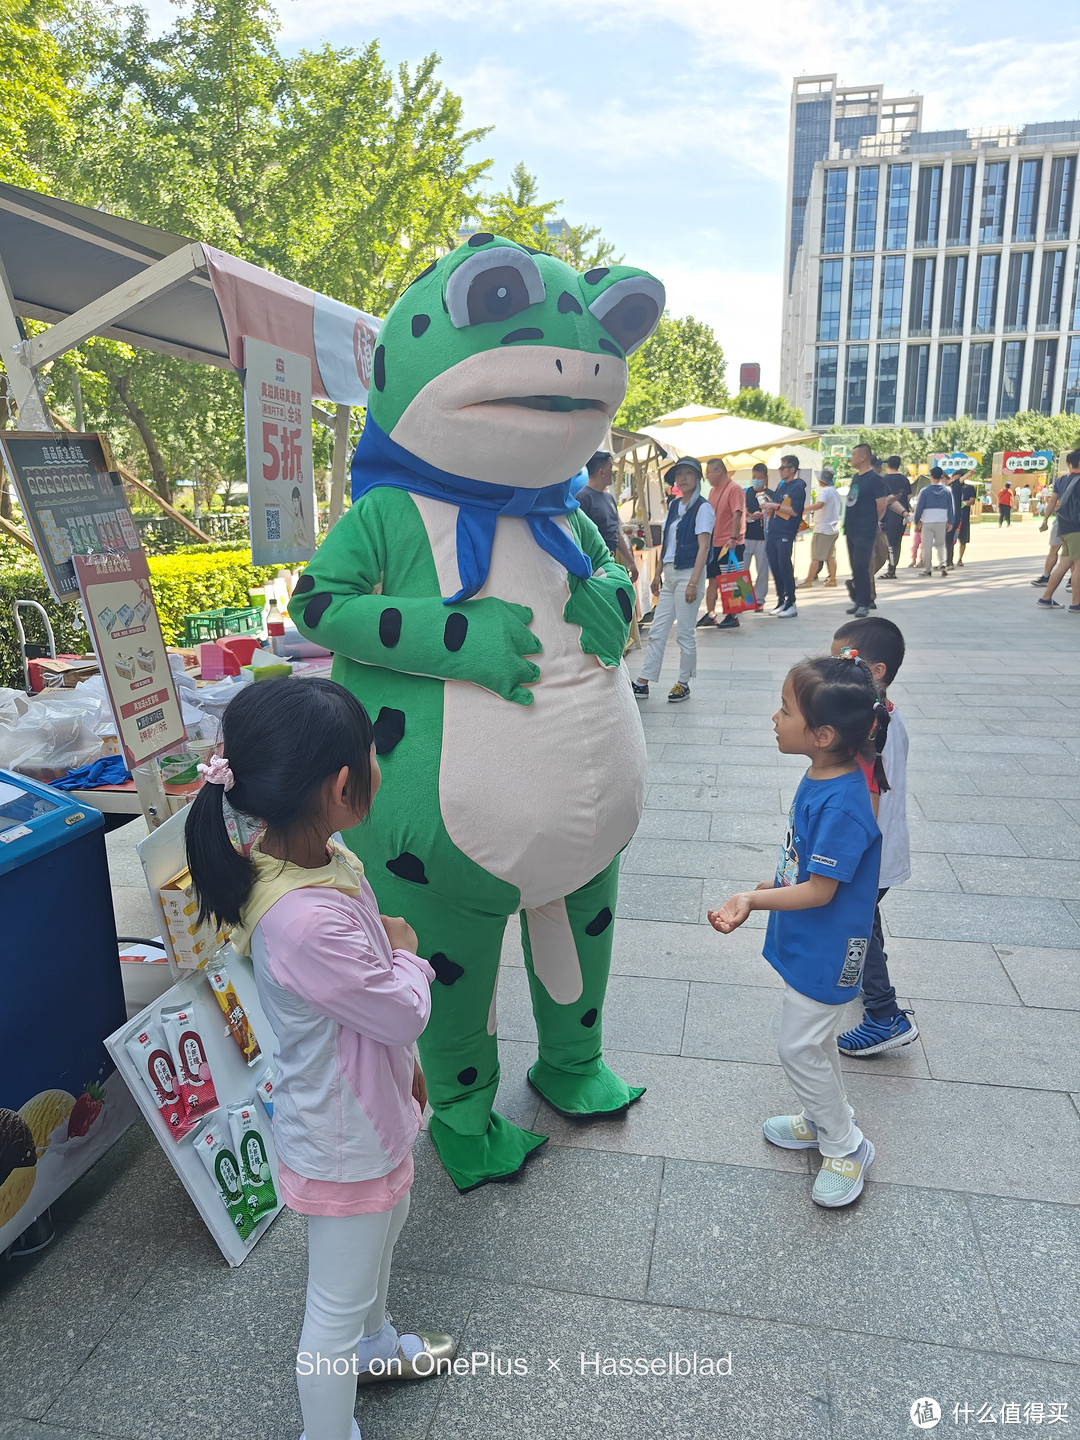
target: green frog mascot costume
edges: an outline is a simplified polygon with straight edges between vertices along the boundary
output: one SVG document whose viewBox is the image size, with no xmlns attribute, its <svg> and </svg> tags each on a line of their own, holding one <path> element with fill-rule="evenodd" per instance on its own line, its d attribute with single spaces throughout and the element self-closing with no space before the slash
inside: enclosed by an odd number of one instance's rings
<svg viewBox="0 0 1080 1440">
<path fill-rule="evenodd" d="M 460 1191 L 514 1175 L 545 1138 L 514 1125 L 491 1109 L 499 1080 L 495 990 L 507 917 L 518 911 L 539 1045 L 529 1082 L 558 1111 L 577 1118 L 620 1114 L 644 1092 L 618 1078 L 602 1061 L 602 1011 L 610 963 L 619 856 L 637 828 L 643 800 L 645 753 L 642 729 L 622 658 L 634 605 L 631 581 L 569 492 L 572 478 L 603 440 L 628 385 L 626 357 L 652 334 L 664 308 L 664 288 L 648 274 L 622 265 L 577 272 L 560 259 L 481 232 L 425 269 L 393 306 L 378 336 L 366 424 L 352 464 L 353 506 L 334 527 L 299 581 L 289 609 L 302 633 L 335 652 L 333 676 L 360 698 L 374 720 L 383 790 L 369 820 L 345 838 L 365 863 L 384 912 L 406 916 L 436 974 L 431 1020 L 419 1044 L 432 1110 L 430 1138 Z"/>
</svg>

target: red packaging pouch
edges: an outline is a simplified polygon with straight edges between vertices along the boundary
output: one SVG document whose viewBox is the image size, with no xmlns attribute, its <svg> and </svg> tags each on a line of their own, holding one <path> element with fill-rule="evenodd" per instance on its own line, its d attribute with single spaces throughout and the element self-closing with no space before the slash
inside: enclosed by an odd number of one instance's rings
<svg viewBox="0 0 1080 1440">
<path fill-rule="evenodd" d="M 221 1107 L 202 1040 L 197 1028 L 194 1013 L 189 1009 L 162 1009 L 160 1016 L 163 1031 L 179 1082 L 180 1091 L 188 1114 L 194 1123 Z"/>
<path fill-rule="evenodd" d="M 181 1093 L 177 1074 L 159 1026 L 150 1025 L 126 1040 L 126 1047 L 152 1096 L 171 1134 L 178 1140 L 190 1132 L 193 1124 Z"/>
</svg>

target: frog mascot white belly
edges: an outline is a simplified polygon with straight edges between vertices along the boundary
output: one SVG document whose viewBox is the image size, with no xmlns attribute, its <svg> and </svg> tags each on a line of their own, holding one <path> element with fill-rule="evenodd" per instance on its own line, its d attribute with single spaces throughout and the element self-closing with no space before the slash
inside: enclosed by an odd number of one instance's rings
<svg viewBox="0 0 1080 1440">
<path fill-rule="evenodd" d="M 373 814 L 345 839 L 363 860 L 383 910 L 407 917 L 436 973 L 431 1020 L 419 1044 L 433 1112 L 430 1134 L 443 1165 L 461 1190 L 514 1175 L 546 1137 L 515 1126 L 491 1108 L 499 1080 L 495 987 L 506 919 L 518 911 L 540 1049 L 528 1080 L 556 1111 L 578 1117 L 619 1115 L 644 1092 L 616 1076 L 602 1059 L 602 1012 L 610 961 L 620 855 L 641 818 L 645 770 L 643 734 L 622 657 L 633 608 L 633 585 L 571 496 L 569 481 L 601 443 L 627 388 L 626 357 L 652 333 L 664 309 L 664 289 L 653 277 L 624 265 L 578 273 L 562 260 L 480 233 L 424 271 L 393 306 L 380 332 L 366 425 L 353 462 L 353 506 L 331 532 L 298 583 L 291 610 L 301 631 L 335 651 L 334 677 L 357 695 L 373 717 L 383 782 Z"/>
</svg>

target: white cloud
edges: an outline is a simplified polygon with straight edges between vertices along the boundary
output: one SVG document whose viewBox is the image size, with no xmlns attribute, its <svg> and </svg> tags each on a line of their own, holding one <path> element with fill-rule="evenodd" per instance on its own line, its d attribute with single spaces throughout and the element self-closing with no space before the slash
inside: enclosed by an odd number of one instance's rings
<svg viewBox="0 0 1080 1440">
<path fill-rule="evenodd" d="M 653 271 L 666 285 L 669 311 L 675 316 L 689 315 L 711 324 L 727 358 L 727 380 L 730 391 L 737 392 L 739 364 L 757 361 L 761 364 L 761 387 L 774 392 L 778 390 L 782 295 L 779 275 L 730 271 L 717 267 L 686 266 L 659 258 L 655 259 L 634 257 L 636 262 Z"/>
</svg>

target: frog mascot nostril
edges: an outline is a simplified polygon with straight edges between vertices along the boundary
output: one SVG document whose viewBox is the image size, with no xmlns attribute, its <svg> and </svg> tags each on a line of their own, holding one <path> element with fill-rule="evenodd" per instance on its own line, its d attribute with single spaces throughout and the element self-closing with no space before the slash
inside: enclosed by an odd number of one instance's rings
<svg viewBox="0 0 1080 1440">
<path fill-rule="evenodd" d="M 635 832 L 642 805 L 646 757 L 641 726 L 622 658 L 634 602 L 629 578 L 570 494 L 570 480 L 602 442 L 627 388 L 626 356 L 652 334 L 664 308 L 664 288 L 646 273 L 620 265 L 578 273 L 560 259 L 479 233 L 421 273 L 391 309 L 377 339 L 367 422 L 352 464 L 354 505 L 331 532 L 297 585 L 291 610 L 301 631 L 335 651 L 334 677 L 357 695 L 373 717 L 383 782 L 372 816 L 345 839 L 365 863 L 384 912 L 406 916 L 436 973 L 431 1020 L 419 1044 L 432 1106 L 431 1138 L 445 1167 L 461 1191 L 515 1174 L 545 1137 L 517 1127 L 491 1109 L 499 1079 L 495 992 L 505 921 L 518 910 L 540 1048 L 528 1080 L 557 1111 L 578 1117 L 620 1114 L 644 1092 L 615 1076 L 602 1060 L 602 1013 L 610 960 L 620 853 Z"/>
</svg>

